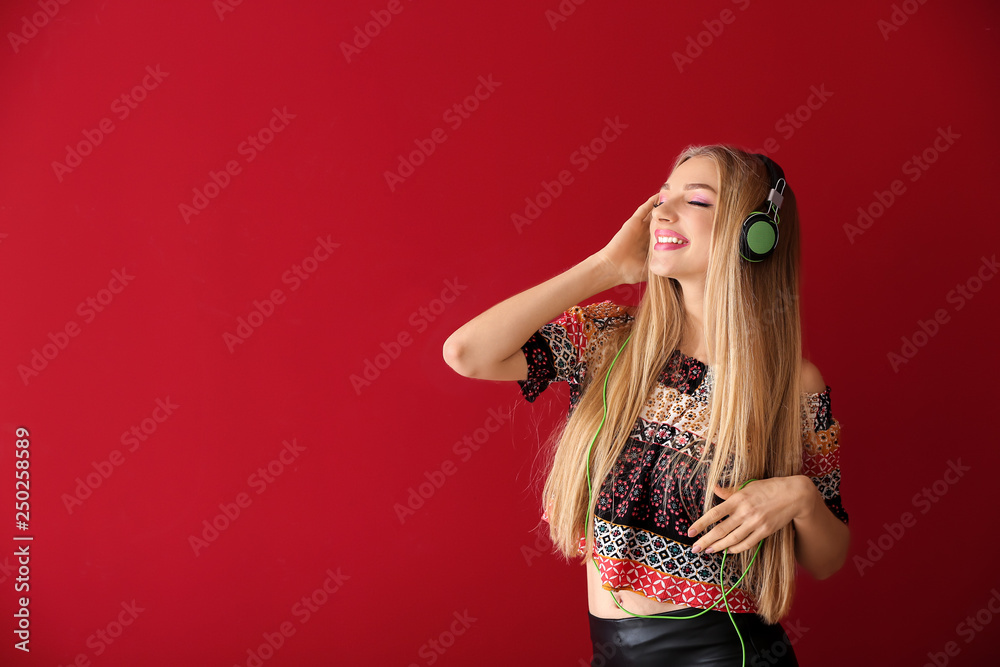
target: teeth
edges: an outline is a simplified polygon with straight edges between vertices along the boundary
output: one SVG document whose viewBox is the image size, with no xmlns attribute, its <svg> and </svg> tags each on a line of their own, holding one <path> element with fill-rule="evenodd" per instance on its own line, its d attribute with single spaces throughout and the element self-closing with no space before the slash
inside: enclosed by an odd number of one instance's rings
<svg viewBox="0 0 1000 667">
<path fill-rule="evenodd" d="M 659 243 L 672 243 L 680 245 L 687 242 L 675 237 L 661 236 L 656 238 Z"/>
</svg>

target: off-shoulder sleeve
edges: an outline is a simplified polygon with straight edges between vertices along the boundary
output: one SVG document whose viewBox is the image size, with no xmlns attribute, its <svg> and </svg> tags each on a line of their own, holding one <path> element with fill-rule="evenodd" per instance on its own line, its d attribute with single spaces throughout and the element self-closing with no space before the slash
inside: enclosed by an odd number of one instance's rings
<svg viewBox="0 0 1000 667">
<path fill-rule="evenodd" d="M 522 347 L 528 364 L 528 378 L 524 381 L 518 381 L 522 396 L 529 402 L 533 402 L 552 382 L 563 381 L 569 383 L 571 408 L 578 402 L 589 359 L 600 344 L 604 333 L 633 319 L 624 306 L 616 305 L 610 300 L 585 306 L 573 306 L 557 318 L 534 333 Z"/>
<path fill-rule="evenodd" d="M 831 389 L 828 384 L 823 392 L 802 394 L 803 474 L 809 477 L 816 486 L 822 496 L 827 507 L 845 524 L 849 524 L 849 516 L 843 505 L 840 492 L 840 450 L 839 441 L 841 425 L 833 416 L 831 406 Z"/>
</svg>

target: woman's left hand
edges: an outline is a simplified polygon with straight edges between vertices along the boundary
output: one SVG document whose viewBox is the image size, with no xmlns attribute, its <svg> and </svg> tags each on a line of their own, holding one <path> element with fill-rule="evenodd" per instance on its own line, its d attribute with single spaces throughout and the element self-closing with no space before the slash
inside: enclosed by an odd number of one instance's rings
<svg viewBox="0 0 1000 667">
<path fill-rule="evenodd" d="M 811 480 L 801 475 L 754 480 L 742 489 L 721 487 L 717 483 L 715 493 L 725 501 L 711 509 L 690 526 L 688 536 L 693 537 L 723 517 L 727 517 L 706 534 L 696 541 L 692 548 L 694 554 L 704 549 L 706 553 L 720 552 L 728 548 L 728 554 L 738 553 L 754 547 L 761 540 L 779 530 L 807 510 L 808 496 L 803 480 L 813 486 Z"/>
</svg>

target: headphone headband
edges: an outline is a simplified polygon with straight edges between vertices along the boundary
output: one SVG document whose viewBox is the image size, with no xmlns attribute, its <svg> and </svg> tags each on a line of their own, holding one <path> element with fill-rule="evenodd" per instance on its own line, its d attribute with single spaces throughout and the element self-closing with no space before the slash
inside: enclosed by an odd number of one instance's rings
<svg viewBox="0 0 1000 667">
<path fill-rule="evenodd" d="M 786 182 L 785 181 L 783 169 L 776 163 L 768 157 L 761 154 L 751 154 L 760 159 L 763 163 L 767 171 L 770 191 L 766 201 L 773 203 L 775 210 L 779 209 L 783 202 L 783 194 Z"/>
</svg>

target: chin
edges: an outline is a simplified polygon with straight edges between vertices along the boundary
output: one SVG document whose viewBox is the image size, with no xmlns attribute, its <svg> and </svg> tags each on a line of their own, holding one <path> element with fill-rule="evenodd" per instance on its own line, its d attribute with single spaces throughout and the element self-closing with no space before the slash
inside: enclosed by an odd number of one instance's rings
<svg viewBox="0 0 1000 667">
<path fill-rule="evenodd" d="M 677 278 L 676 272 L 667 267 L 650 267 L 649 274 L 664 278 Z"/>
</svg>

